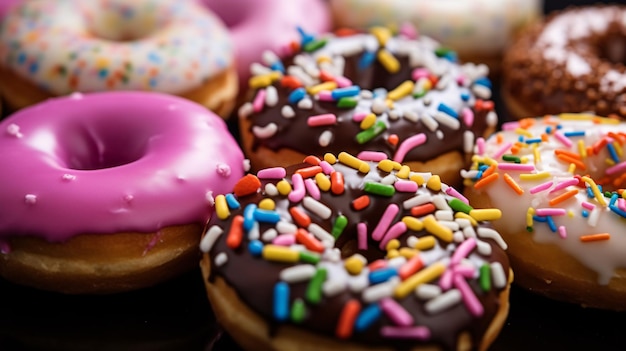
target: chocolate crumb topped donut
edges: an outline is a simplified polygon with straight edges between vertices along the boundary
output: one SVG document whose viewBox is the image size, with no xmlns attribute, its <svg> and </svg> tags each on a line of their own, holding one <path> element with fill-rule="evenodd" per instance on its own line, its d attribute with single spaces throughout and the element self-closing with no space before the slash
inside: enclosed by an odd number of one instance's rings
<svg viewBox="0 0 626 351">
<path fill-rule="evenodd" d="M 355 155 L 361 150 L 384 152 L 390 159 L 407 164 L 414 170 L 438 173 L 444 181 L 450 184 L 460 183 L 459 171 L 466 163 L 476 139 L 493 132 L 498 120 L 491 97 L 491 83 L 487 77 L 488 69 L 485 65 L 466 64 L 461 65 L 456 62 L 456 54 L 428 37 L 418 35 L 411 26 L 403 27 L 396 33 L 385 27 L 375 27 L 366 33 L 349 30 L 339 30 L 333 34 L 315 37 L 303 32 L 301 41 L 293 44 L 296 50 L 289 60 L 282 62 L 269 52 L 265 54 L 263 63 L 250 66 L 255 75 L 250 79 L 251 101 L 243 105 L 239 112 L 243 145 L 254 169 L 299 163 L 307 155 L 320 155 L 327 151 L 337 154 L 344 150 Z"/>
<path fill-rule="evenodd" d="M 209 297 L 219 322 L 247 350 L 453 350 L 486 349 L 496 337 L 507 315 L 509 284 L 513 278 L 505 251 L 506 245 L 497 231 L 491 229 L 490 221 L 499 218 L 501 211 L 494 209 L 473 209 L 462 195 L 429 173 L 417 173 L 379 153 L 368 153 L 358 158 L 342 151 L 338 156 L 326 154 L 322 160 L 314 156 L 307 157 L 303 163 L 285 168 L 275 167 L 244 176 L 229 194 L 216 196 L 216 216 L 210 220 L 200 245 L 204 254 L 201 264 Z"/>
<path fill-rule="evenodd" d="M 575 7 L 553 14 L 544 22 L 535 26 L 522 35 L 505 56 L 503 74 L 504 78 L 502 95 L 512 116 L 517 119 L 526 117 L 567 112 L 594 112 L 600 115 L 618 114 L 621 118 L 626 118 L 626 20 L 626 6 L 612 5 L 600 5 L 585 7 Z"/>
</svg>

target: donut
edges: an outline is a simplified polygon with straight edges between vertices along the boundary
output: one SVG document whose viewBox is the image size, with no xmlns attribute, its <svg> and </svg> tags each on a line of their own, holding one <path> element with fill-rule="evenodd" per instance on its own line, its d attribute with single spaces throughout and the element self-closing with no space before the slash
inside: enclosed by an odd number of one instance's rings
<svg viewBox="0 0 626 351">
<path fill-rule="evenodd" d="M 331 30 L 331 18 L 328 4 L 323 0 L 293 1 L 269 0 L 262 1 L 248 0 L 199 0 L 213 11 L 225 22 L 235 46 L 236 64 L 240 88 L 245 92 L 246 84 L 251 75 L 250 65 L 262 60 L 265 50 L 278 54 L 282 58 L 290 52 L 286 48 L 293 40 L 297 40 L 298 36 L 294 29 L 300 27 L 307 31 L 318 34 Z"/>
<path fill-rule="evenodd" d="M 401 0 L 330 0 L 334 21 L 339 26 L 365 29 L 377 25 L 397 25 L 406 22 L 411 23 L 417 27 L 421 33 L 432 37 L 458 52 L 461 59 L 466 62 L 481 62 L 489 65 L 493 74 L 499 72 L 503 53 L 518 32 L 542 16 L 542 0 L 508 0 L 495 2 L 490 0 L 447 0 L 443 2 L 426 0 L 405 1 Z"/>
<path fill-rule="evenodd" d="M 178 97 L 152 92 L 105 92 L 85 94 L 75 93 L 26 108 L 8 117 L 0 123 L 0 164 L 4 165 L 0 178 L 0 276 L 13 282 L 42 289 L 67 293 L 111 293 L 131 290 L 156 284 L 196 266 L 199 258 L 198 246 L 204 225 L 213 212 L 213 193 L 234 186 L 244 173 L 243 154 L 221 119 L 200 105 Z"/>
<path fill-rule="evenodd" d="M 444 182 L 453 185 L 460 183 L 459 170 L 469 164 L 474 139 L 494 132 L 498 121 L 491 98 L 491 82 L 486 76 L 489 70 L 485 65 L 457 64 L 455 53 L 439 46 L 437 42 L 425 36 L 417 36 L 412 27 L 406 25 L 398 34 L 385 27 L 374 27 L 366 33 L 343 30 L 322 36 L 303 33 L 298 51 L 285 61 L 266 61 L 265 66 L 255 65 L 256 74 L 250 79 L 251 99 L 239 108 L 241 141 L 254 170 L 298 163 L 308 155 L 320 155 L 321 150 L 335 154 L 345 151 L 355 155 L 362 151 L 380 151 L 395 161 L 407 164 L 415 171 L 426 171 L 438 174 Z"/>
<path fill-rule="evenodd" d="M 490 206 L 502 210 L 502 219 L 493 224 L 509 245 L 508 253 L 519 285 L 552 298 L 591 307 L 619 310 L 625 310 L 626 282 L 626 258 L 623 254 L 626 244 L 623 237 L 626 209 L 625 193 L 626 177 L 624 155 L 626 136 L 626 125 L 617 120 L 585 114 L 562 114 L 543 118 L 531 118 L 503 124 L 503 131 L 483 142 L 478 142 L 473 169 L 463 173 L 468 183 L 464 193 L 474 206 Z"/>
<path fill-rule="evenodd" d="M 502 96 L 511 117 L 515 119 L 567 112 L 591 112 L 605 116 L 616 114 L 621 118 L 626 118 L 626 56 L 624 34 L 626 30 L 626 24 L 623 19 L 626 15 L 626 5 L 598 5 L 583 7 L 573 7 L 552 14 L 545 21 L 534 26 L 523 33 L 506 54 L 503 61 L 503 73 Z"/>
<path fill-rule="evenodd" d="M 178 95 L 199 103 L 226 117 L 233 108 L 238 91 L 232 44 L 225 27 L 217 17 L 193 1 L 155 0 L 139 0 L 130 2 L 122 0 L 104 0 L 88 1 L 66 0 L 54 1 L 38 0 L 24 2 L 8 14 L 0 29 L 0 90 L 9 106 L 14 109 L 23 108 L 51 97 L 67 95 L 73 92 L 88 92 L 134 90 L 163 92 Z"/>
<path fill-rule="evenodd" d="M 499 332 L 508 312 L 508 282 L 512 277 L 505 252 L 506 244 L 488 223 L 501 215 L 497 209 L 473 209 L 455 189 L 442 183 L 438 176 L 410 171 L 407 166 L 388 159 L 382 153 L 370 152 L 359 157 L 343 152 L 338 155 L 328 153 L 321 159 L 311 155 L 295 166 L 269 168 L 244 176 L 230 192 L 216 199 L 216 216 L 210 220 L 200 245 L 203 256 L 201 264 L 209 299 L 219 322 L 247 350 L 420 350 L 449 349 L 453 350 L 486 349 Z"/>
</svg>

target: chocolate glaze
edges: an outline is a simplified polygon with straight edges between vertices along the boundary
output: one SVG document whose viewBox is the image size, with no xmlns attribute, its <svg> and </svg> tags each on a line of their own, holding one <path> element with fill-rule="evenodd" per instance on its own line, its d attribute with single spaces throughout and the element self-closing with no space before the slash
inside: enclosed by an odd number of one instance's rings
<svg viewBox="0 0 626 351">
<path fill-rule="evenodd" d="M 239 198 L 241 210 L 231 210 L 231 216 L 224 221 L 214 217 L 207 226 L 217 225 L 224 228 L 224 233 L 213 246 L 209 253 L 213 259 L 220 253 L 227 253 L 228 262 L 221 266 L 213 265 L 209 280 L 219 276 L 237 291 L 240 299 L 269 322 L 272 331 L 281 325 L 273 320 L 272 305 L 273 286 L 279 281 L 280 271 L 295 264 L 269 262 L 259 257 L 253 257 L 247 249 L 248 241 L 245 237 L 239 249 L 233 250 L 224 243 L 233 216 L 241 213 L 247 204 L 259 202 L 268 196 L 261 191 L 255 194 Z M 276 207 L 286 221 L 292 221 L 286 209 L 291 206 L 298 206 L 311 216 L 312 221 L 330 232 L 337 215 L 342 214 L 348 218 L 348 225 L 334 245 L 341 250 L 344 259 L 354 252 L 356 237 L 356 223 L 366 222 L 371 232 L 389 203 L 401 204 L 404 200 L 413 197 L 415 193 L 396 193 L 390 198 L 372 195 L 369 207 L 357 212 L 351 206 L 351 201 L 365 193 L 363 189 L 364 179 L 378 181 L 388 173 L 376 169 L 376 163 L 371 163 L 371 171 L 367 176 L 341 164 L 333 164 L 334 169 L 343 173 L 346 186 L 344 194 L 338 196 L 328 192 L 322 192 L 320 202 L 332 208 L 332 216 L 327 220 L 323 220 L 305 209 L 298 203 L 293 203 L 283 196 L 273 197 Z M 502 290 L 492 289 L 485 293 L 481 291 L 476 278 L 468 281 L 486 311 L 482 317 L 475 318 L 469 314 L 464 304 L 460 303 L 442 313 L 430 314 L 424 310 L 424 303 L 412 293 L 398 301 L 414 318 L 417 325 L 427 326 L 431 331 L 431 339 L 427 344 L 437 344 L 446 349 L 456 349 L 457 338 L 462 331 L 469 331 L 476 348 L 499 307 L 499 295 Z M 338 317 L 344 304 L 350 299 L 358 299 L 365 306 L 360 293 L 353 293 L 348 289 L 333 297 L 324 297 L 318 306 L 307 303 L 307 314 L 300 326 L 312 332 L 334 337 Z M 351 339 L 358 342 L 393 346 L 398 349 L 407 349 L 416 345 L 417 341 L 384 338 L 377 332 L 382 326 L 394 324 L 384 315 L 365 332 L 354 334 Z M 486 240 L 493 249 L 489 257 L 479 256 L 487 262 L 501 262 L 508 278 L 509 267 L 508 260 L 503 250 L 491 240 Z M 384 257 L 386 253 L 378 249 L 378 243 L 369 236 L 368 251 L 356 250 L 367 258 L 369 262 Z M 307 283 L 290 284 L 291 290 L 290 299 L 303 298 Z M 449 244 L 440 240 L 434 249 L 443 256 L 449 257 L 454 250 L 446 249 Z M 424 230 L 417 232 L 409 230 L 399 238 L 404 247 L 408 237 L 412 235 L 420 237 L 430 234 Z M 310 165 L 302 164 L 288 168 L 286 180 L 295 170 Z M 410 215 L 410 211 L 401 209 L 394 222 L 406 215 Z M 421 186 L 417 193 L 433 192 Z M 269 225 L 261 225 L 260 232 L 269 229 Z M 474 251 L 471 260 L 480 255 Z M 489 223 L 480 223 L 481 227 Z M 263 181 L 263 188 L 267 181 Z"/>
</svg>

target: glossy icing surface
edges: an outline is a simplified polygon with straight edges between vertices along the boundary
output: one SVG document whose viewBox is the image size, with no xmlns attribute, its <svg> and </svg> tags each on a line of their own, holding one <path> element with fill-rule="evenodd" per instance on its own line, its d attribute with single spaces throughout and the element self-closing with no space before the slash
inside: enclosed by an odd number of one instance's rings
<svg viewBox="0 0 626 351">
<path fill-rule="evenodd" d="M 0 163 L 4 165 L 0 174 L 0 240 L 13 235 L 35 235 L 51 241 L 62 241 L 80 233 L 108 233 L 124 231 L 154 232 L 166 226 L 207 221 L 213 211 L 212 194 L 232 187 L 243 174 L 243 155 L 222 120 L 199 105 L 180 98 L 156 93 L 126 92 L 79 94 L 53 99 L 15 113 L 0 123 Z"/>
<path fill-rule="evenodd" d="M 626 200 L 621 189 L 625 186 L 626 163 L 624 156 L 626 137 L 626 125 L 615 120 L 600 118 L 589 115 L 567 114 L 556 117 L 507 123 L 503 126 L 504 130 L 486 141 L 483 147 L 478 148 L 475 167 L 480 166 L 486 172 L 498 175 L 493 182 L 486 184 L 476 191 L 487 192 L 494 207 L 500 208 L 508 227 L 515 233 L 521 233 L 527 227 L 536 242 L 554 244 L 597 273 L 599 284 L 607 284 L 613 275 L 616 268 L 626 268 L 624 225 L 626 214 Z M 485 179 L 474 170 L 464 173 L 465 177 L 473 180 L 468 184 L 475 187 L 476 179 Z M 508 176 L 524 193 L 518 194 L 504 178 Z M 596 236 L 597 241 L 586 241 L 592 234 L 609 234 L 609 238 Z M 594 185 L 603 193 L 596 196 L 593 190 Z M 587 174 L 592 181 L 580 179 Z M 494 169 L 486 171 L 493 164 Z"/>
<path fill-rule="evenodd" d="M 51 93 L 61 95 L 76 91 L 87 92 L 110 90 L 145 90 L 175 93 L 180 93 L 196 88 L 232 64 L 233 48 L 226 29 L 220 20 L 203 7 L 191 1 L 176 1 L 142 0 L 129 2 L 121 0 L 102 0 L 86 1 L 66 0 L 54 1 L 41 0 L 25 2 L 11 12 L 2 24 L 0 38 L 0 57 L 2 65 L 10 69 Z"/>
</svg>

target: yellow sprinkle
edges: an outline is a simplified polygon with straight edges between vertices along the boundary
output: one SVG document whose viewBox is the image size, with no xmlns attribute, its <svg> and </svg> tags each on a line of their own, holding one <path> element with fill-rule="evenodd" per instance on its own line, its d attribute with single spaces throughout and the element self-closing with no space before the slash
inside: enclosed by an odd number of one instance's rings
<svg viewBox="0 0 626 351">
<path fill-rule="evenodd" d="M 267 260 L 272 261 L 284 262 L 293 263 L 299 261 L 299 252 L 288 247 L 269 244 L 264 246 L 262 253 L 262 257 Z"/>
<path fill-rule="evenodd" d="M 260 75 L 254 76 L 249 79 L 249 87 L 252 89 L 257 89 L 266 87 L 272 84 L 272 78 L 270 74 L 266 74 L 264 75 Z"/>
<path fill-rule="evenodd" d="M 469 179 L 464 179 L 463 182 L 463 186 L 466 187 L 471 187 L 473 184 L 473 180 Z"/>
<path fill-rule="evenodd" d="M 617 155 L 620 157 L 622 156 L 623 152 L 622 148 L 620 144 L 614 141 L 613 144 L 615 150 Z"/>
<path fill-rule="evenodd" d="M 419 93 L 425 91 L 431 90 L 432 88 L 432 81 L 429 79 L 425 77 L 423 77 L 418 80 L 418 84 L 413 88 L 418 89 L 422 91 L 414 91 L 415 93 Z"/>
<path fill-rule="evenodd" d="M 537 144 L 533 144 L 532 149 L 533 149 L 534 163 L 536 165 L 541 162 L 541 158 L 539 150 Z"/>
<path fill-rule="evenodd" d="M 386 246 L 386 251 L 395 250 L 397 250 L 400 246 L 400 241 L 396 239 L 393 239 L 389 241 Z"/>
<path fill-rule="evenodd" d="M 568 210 L 567 212 L 567 216 L 570 218 L 574 218 L 575 217 L 575 213 L 571 210 Z"/>
<path fill-rule="evenodd" d="M 354 255 L 349 258 L 345 260 L 344 265 L 345 269 L 352 275 L 356 275 L 360 274 L 364 266 L 364 263 L 362 259 L 355 255 Z"/>
<path fill-rule="evenodd" d="M 285 180 L 280 180 L 276 185 L 277 189 L 279 193 L 280 194 L 284 196 L 288 195 L 292 190 L 292 188 L 290 184 Z"/>
<path fill-rule="evenodd" d="M 365 130 L 373 126 L 376 121 L 376 116 L 374 113 L 370 113 L 366 115 L 366 117 L 361 121 L 360 126 L 361 130 Z"/>
<path fill-rule="evenodd" d="M 394 168 L 394 161 L 393 161 L 386 159 L 387 160 L 382 160 L 378 163 L 377 168 L 385 172 L 390 173 Z"/>
<path fill-rule="evenodd" d="M 370 29 L 370 33 L 377 39 L 380 45 L 380 46 L 384 47 L 386 44 L 388 40 L 392 35 L 392 33 L 390 29 L 386 27 L 379 26 L 375 26 Z"/>
<path fill-rule="evenodd" d="M 377 57 L 380 62 L 387 71 L 391 73 L 396 73 L 400 70 L 400 65 L 399 61 L 386 49 L 382 49 L 378 51 Z"/>
<path fill-rule="evenodd" d="M 369 164 L 357 158 L 346 152 L 341 152 L 338 156 L 338 161 L 348 166 L 357 170 L 362 173 L 368 173 L 370 170 Z"/>
<path fill-rule="evenodd" d="M 525 129 L 521 128 L 517 128 L 516 130 L 515 128 L 515 133 L 518 134 L 526 136 L 528 138 L 532 138 L 533 136 L 533 134 L 529 131 Z"/>
<path fill-rule="evenodd" d="M 457 212 L 454 217 L 457 218 L 468 219 L 473 226 L 477 226 L 477 222 L 474 218 L 467 214 L 462 212 Z"/>
<path fill-rule="evenodd" d="M 316 58 L 318 64 L 325 62 L 331 63 L 332 62 L 332 58 L 330 56 L 326 55 L 321 55 Z"/>
<path fill-rule="evenodd" d="M 397 177 L 401 179 L 408 179 L 411 171 L 409 166 L 405 165 L 402 165 L 400 169 L 396 174 Z"/>
<path fill-rule="evenodd" d="M 424 228 L 423 224 L 418 218 L 410 216 L 406 216 L 402 218 L 402 222 L 406 225 L 409 230 L 416 231 L 420 231 Z"/>
<path fill-rule="evenodd" d="M 621 122 L 617 119 L 608 118 L 604 117 L 596 116 L 593 118 L 594 122 L 602 124 L 618 124 Z"/>
<path fill-rule="evenodd" d="M 591 120 L 596 117 L 595 115 L 591 114 L 568 113 L 563 113 L 558 115 L 558 117 L 564 120 Z"/>
<path fill-rule="evenodd" d="M 410 176 L 410 180 L 413 181 L 419 185 L 417 186 L 422 186 L 425 182 L 423 177 L 421 175 L 417 174 L 414 174 Z M 470 180 L 468 179 L 468 181 L 472 181 Z"/>
<path fill-rule="evenodd" d="M 496 164 L 497 166 L 498 162 L 497 161 L 487 156 L 483 157 L 476 155 L 475 154 L 472 158 L 472 161 L 476 163 L 483 163 L 489 166 Z"/>
<path fill-rule="evenodd" d="M 387 98 L 392 100 L 395 101 L 400 99 L 410 94 L 413 90 L 415 84 L 411 80 L 407 80 L 402 83 L 394 89 L 387 94 Z"/>
<path fill-rule="evenodd" d="M 451 229 L 442 225 L 437 221 L 433 215 L 429 215 L 422 220 L 425 230 L 430 233 L 447 242 L 451 242 L 453 239 L 453 234 Z"/>
<path fill-rule="evenodd" d="M 409 259 L 413 257 L 419 253 L 419 251 L 408 247 L 403 247 L 398 250 L 400 255 L 406 258 L 407 259 Z"/>
<path fill-rule="evenodd" d="M 530 207 L 527 209 L 526 218 L 526 223 L 527 227 L 532 227 L 534 222 L 533 221 L 533 216 L 535 212 L 534 208 Z"/>
<path fill-rule="evenodd" d="M 332 165 L 336 163 L 337 161 L 337 160 L 334 154 L 330 153 L 326 153 L 324 156 L 324 161 L 325 161 Z"/>
<path fill-rule="evenodd" d="M 426 184 L 426 187 L 433 191 L 437 192 L 441 190 L 441 180 L 439 175 L 432 175 L 428 180 Z"/>
<path fill-rule="evenodd" d="M 394 108 L 394 104 L 393 100 L 389 99 L 387 99 L 386 98 L 385 103 L 389 109 L 393 109 Z"/>
<path fill-rule="evenodd" d="M 230 214 L 230 211 L 227 204 L 226 199 L 224 195 L 220 194 L 215 197 L 215 210 L 218 217 L 218 218 L 223 220 L 228 218 Z"/>
<path fill-rule="evenodd" d="M 478 221 L 491 221 L 495 220 L 500 219 L 502 214 L 500 209 L 471 209 L 469 215 Z"/>
<path fill-rule="evenodd" d="M 520 158 L 521 165 L 522 164 L 527 164 L 528 162 L 528 157 L 526 156 L 524 156 Z M 535 143 L 534 145 L 536 145 Z"/>
<path fill-rule="evenodd" d="M 606 202 L 602 194 L 598 188 L 595 182 L 590 178 L 586 176 L 581 177 L 581 179 L 590 186 L 595 197 L 598 202 L 603 206 L 607 206 Z"/>
<path fill-rule="evenodd" d="M 333 81 L 330 81 L 312 86 L 308 88 L 307 87 L 307 92 L 312 95 L 315 95 L 322 91 L 326 90 L 329 91 L 333 90 L 337 88 L 337 83 Z"/>
<path fill-rule="evenodd" d="M 108 67 L 110 65 L 110 61 L 108 58 L 102 57 L 98 57 L 95 63 L 96 67 L 100 68 L 100 69 Z"/>
<path fill-rule="evenodd" d="M 436 241 L 435 237 L 428 235 L 430 236 L 425 236 L 418 239 L 417 243 L 414 246 L 415 249 L 422 251 L 430 250 L 431 249 L 435 247 Z"/>
<path fill-rule="evenodd" d="M 415 290 L 419 285 L 430 282 L 438 278 L 445 271 L 446 267 L 442 262 L 437 262 L 419 271 L 402 282 L 395 288 L 394 295 L 396 298 L 400 299 L 405 297 Z"/>
<path fill-rule="evenodd" d="M 608 158 L 605 159 L 605 164 L 609 166 L 611 166 L 615 165 L 615 163 L 612 159 Z"/>
<path fill-rule="evenodd" d="M 275 202 L 271 199 L 269 198 L 265 198 L 259 202 L 258 206 L 260 209 L 269 210 L 274 210 L 276 206 L 275 207 Z"/>
<path fill-rule="evenodd" d="M 548 172 L 539 172 L 541 173 L 531 174 L 520 174 L 520 180 L 527 181 L 532 181 L 544 179 L 549 177 L 552 175 Z"/>
<path fill-rule="evenodd" d="M 320 172 L 315 175 L 315 179 L 316 183 L 320 189 L 321 190 L 326 192 L 330 190 L 331 186 L 331 182 L 329 178 L 323 173 Z"/>
<path fill-rule="evenodd" d="M 574 174 L 574 173 L 576 169 L 576 165 L 574 163 L 570 163 L 570 165 L 568 167 L 568 171 L 569 173 Z"/>
<path fill-rule="evenodd" d="M 388 251 L 387 250 L 386 258 L 389 259 L 395 258 L 400 256 L 400 254 L 398 250 L 397 249 L 393 249 Z"/>
<path fill-rule="evenodd" d="M 583 139 L 579 139 L 577 144 L 579 153 L 581 157 L 583 159 L 587 157 L 587 153 L 586 146 Z"/>
</svg>

